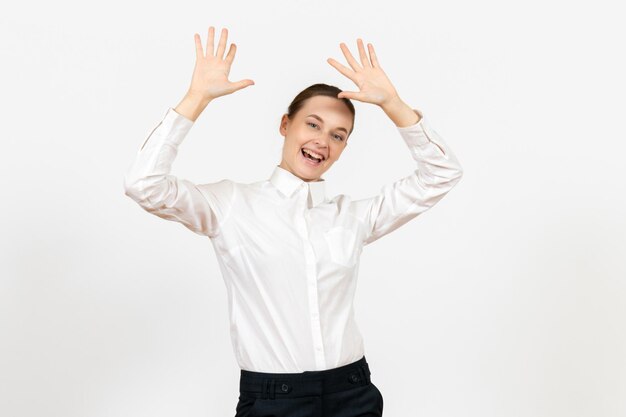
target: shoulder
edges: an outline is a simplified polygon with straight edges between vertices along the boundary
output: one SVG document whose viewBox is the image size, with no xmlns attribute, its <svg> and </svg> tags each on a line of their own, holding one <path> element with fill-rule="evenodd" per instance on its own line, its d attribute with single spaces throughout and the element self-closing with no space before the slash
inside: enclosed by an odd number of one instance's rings
<svg viewBox="0 0 626 417">
<path fill-rule="evenodd" d="M 219 194 L 223 196 L 232 196 L 238 194 L 245 195 L 250 194 L 254 194 L 258 192 L 272 187 L 271 183 L 267 180 L 261 180 L 253 182 L 247 182 L 237 181 L 230 179 L 222 179 L 216 182 L 199 184 L 198 187 L 202 192 L 212 194 Z"/>
</svg>

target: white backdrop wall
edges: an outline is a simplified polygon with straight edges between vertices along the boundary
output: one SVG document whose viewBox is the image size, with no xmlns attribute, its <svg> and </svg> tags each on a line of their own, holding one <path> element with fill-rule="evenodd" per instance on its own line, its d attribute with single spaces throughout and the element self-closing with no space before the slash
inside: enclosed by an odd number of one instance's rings
<svg viewBox="0 0 626 417">
<path fill-rule="evenodd" d="M 279 120 L 294 95 L 312 83 L 325 82 L 353 92 L 357 87 L 325 61 L 330 56 L 346 64 L 338 44 L 345 41 L 355 55 L 357 37 L 374 44 L 381 65 L 407 104 L 420 109 L 454 150 L 464 169 L 464 178 L 439 204 L 363 251 L 355 310 L 374 380 L 384 395 L 386 416 L 549 417 L 616 417 L 626 415 L 626 180 L 624 115 L 624 29 L 615 2 L 468 2 L 334 1 L 180 2 L 36 2 L 4 5 L 0 14 L 2 120 L 0 250 L 0 415 L 9 417 L 97 417 L 234 416 L 239 374 L 229 338 L 225 287 L 209 240 L 145 212 L 123 193 L 123 176 L 140 145 L 170 107 L 178 105 L 190 83 L 195 57 L 193 34 L 199 33 L 205 45 L 208 26 L 227 27 L 238 48 L 230 80 L 253 79 L 257 84 L 212 102 L 196 122 L 179 151 L 172 174 L 200 183 L 227 178 L 246 183 L 268 178 L 280 158 Z M 395 127 L 380 108 L 356 101 L 356 128 L 347 151 L 326 175 L 330 195 L 346 193 L 360 199 L 378 192 L 381 186 L 411 173 L 415 166 Z"/>
</svg>

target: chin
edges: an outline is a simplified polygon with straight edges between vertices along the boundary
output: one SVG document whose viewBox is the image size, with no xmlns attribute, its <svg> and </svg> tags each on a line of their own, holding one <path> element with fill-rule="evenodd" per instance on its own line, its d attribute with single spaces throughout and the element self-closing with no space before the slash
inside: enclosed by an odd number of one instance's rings
<svg viewBox="0 0 626 417">
<path fill-rule="evenodd" d="M 309 172 L 300 169 L 299 171 L 298 169 L 298 176 L 302 179 L 309 181 L 314 181 L 319 179 L 323 173 L 318 173 L 314 175 Z"/>
</svg>

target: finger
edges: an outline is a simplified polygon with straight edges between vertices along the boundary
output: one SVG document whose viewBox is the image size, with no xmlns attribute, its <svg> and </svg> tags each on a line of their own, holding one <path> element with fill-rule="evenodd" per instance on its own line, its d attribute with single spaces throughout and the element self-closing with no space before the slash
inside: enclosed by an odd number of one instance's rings
<svg viewBox="0 0 626 417">
<path fill-rule="evenodd" d="M 236 44 L 232 43 L 231 43 L 228 54 L 227 55 L 225 59 L 225 61 L 229 66 L 232 65 L 236 52 Z"/>
<path fill-rule="evenodd" d="M 357 44 L 361 61 L 362 66 L 365 68 L 371 68 L 372 66 L 367 55 L 361 38 L 357 38 Z"/>
<path fill-rule="evenodd" d="M 338 98 L 357 99 L 358 101 L 359 93 L 357 92 L 347 91 L 343 91 L 338 94 Z"/>
<path fill-rule="evenodd" d="M 210 25 L 208 32 L 207 44 L 206 51 L 206 55 L 207 57 L 215 55 L 214 54 L 214 27 Z"/>
<path fill-rule="evenodd" d="M 223 59 L 223 57 L 227 40 L 228 34 L 228 30 L 224 27 L 221 32 L 220 40 L 218 46 L 216 54 L 216 57 Z"/>
<path fill-rule="evenodd" d="M 358 63 L 352 55 L 346 45 L 343 42 L 339 44 L 345 57 L 348 62 L 352 68 L 353 70 L 357 71 L 361 68 Z"/>
<path fill-rule="evenodd" d="M 246 80 L 241 80 L 237 82 L 235 82 L 231 84 L 234 89 L 233 91 L 237 91 L 244 88 L 255 84 L 253 80 L 249 79 L 244 79 Z"/>
<path fill-rule="evenodd" d="M 334 67 L 341 73 L 345 76 L 354 81 L 355 72 L 348 68 L 343 65 L 332 58 L 327 58 L 327 62 Z"/>
<path fill-rule="evenodd" d="M 370 43 L 368 43 L 368 48 L 373 67 L 375 68 L 379 68 L 380 67 L 373 45 Z"/>
<path fill-rule="evenodd" d="M 194 35 L 195 47 L 196 51 L 196 55 L 197 59 L 203 58 L 204 56 L 200 35 L 196 33 Z"/>
</svg>

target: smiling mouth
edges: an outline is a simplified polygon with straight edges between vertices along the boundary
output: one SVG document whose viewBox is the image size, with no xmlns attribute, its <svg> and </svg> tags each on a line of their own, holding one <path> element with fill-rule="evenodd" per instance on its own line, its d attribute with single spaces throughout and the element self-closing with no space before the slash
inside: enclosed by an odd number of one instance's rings
<svg viewBox="0 0 626 417">
<path fill-rule="evenodd" d="M 300 151 L 300 155 L 302 155 L 302 158 L 305 164 L 317 167 L 321 165 L 324 158 L 316 158 L 308 154 L 306 150 L 303 149 L 305 148 L 301 148 Z"/>
<path fill-rule="evenodd" d="M 309 164 L 315 166 L 319 166 L 324 158 L 319 159 L 312 156 L 303 148 L 301 148 L 300 153 L 303 157 L 304 160 Z"/>
</svg>

